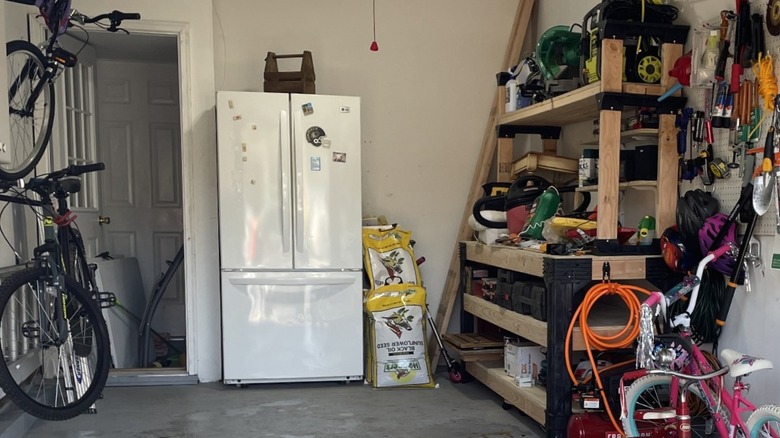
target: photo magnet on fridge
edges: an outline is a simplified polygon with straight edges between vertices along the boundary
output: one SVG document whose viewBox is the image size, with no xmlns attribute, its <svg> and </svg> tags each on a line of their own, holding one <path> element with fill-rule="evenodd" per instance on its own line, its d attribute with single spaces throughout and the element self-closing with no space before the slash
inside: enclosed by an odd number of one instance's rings
<svg viewBox="0 0 780 438">
<path fill-rule="evenodd" d="M 310 102 L 302 105 L 302 110 L 304 115 L 309 115 L 313 114 L 314 110 L 313 111 L 313 106 Z"/>
<path fill-rule="evenodd" d="M 346 161 L 346 153 L 342 152 L 333 152 L 332 158 L 333 157 L 333 162 L 338 162 L 345 163 Z"/>
</svg>

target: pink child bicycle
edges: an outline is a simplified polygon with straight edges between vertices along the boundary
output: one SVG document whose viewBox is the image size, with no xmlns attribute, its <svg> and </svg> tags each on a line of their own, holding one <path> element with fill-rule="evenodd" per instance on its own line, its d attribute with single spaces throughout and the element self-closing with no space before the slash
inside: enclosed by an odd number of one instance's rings
<svg viewBox="0 0 780 438">
<path fill-rule="evenodd" d="M 702 437 L 718 435 L 723 438 L 748 437 L 765 437 L 780 438 L 780 406 L 772 405 L 755 406 L 744 396 L 751 386 L 742 379 L 751 372 L 773 368 L 769 360 L 742 354 L 725 348 L 719 355 L 727 365 L 715 370 L 712 363 L 691 339 L 690 316 L 696 305 L 699 289 L 699 281 L 706 266 L 731 249 L 726 245 L 707 255 L 698 265 L 696 275 L 687 277 L 682 283 L 665 294 L 654 292 L 642 305 L 641 324 L 637 357 L 638 370 L 623 375 L 624 382 L 634 381 L 628 388 L 621 384 L 622 423 L 626 436 L 678 438 Z M 686 311 L 669 319 L 665 318 L 666 308 L 691 291 Z M 655 335 L 653 321 L 659 312 L 672 328 L 679 327 L 679 333 Z M 730 393 L 725 385 L 724 378 L 727 373 L 735 379 Z M 750 416 L 745 422 L 742 415 L 749 412 Z"/>
</svg>

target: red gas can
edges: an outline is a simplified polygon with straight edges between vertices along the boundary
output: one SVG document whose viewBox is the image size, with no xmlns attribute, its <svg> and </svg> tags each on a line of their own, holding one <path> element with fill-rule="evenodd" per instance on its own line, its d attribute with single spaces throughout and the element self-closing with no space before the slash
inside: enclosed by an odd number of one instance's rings
<svg viewBox="0 0 780 438">
<path fill-rule="evenodd" d="M 622 432 L 615 430 L 608 416 L 605 412 L 586 412 L 579 414 L 575 414 L 570 417 L 568 425 L 568 438 L 623 438 Z M 652 435 L 653 430 L 651 429 L 639 429 L 640 436 L 644 437 L 648 437 Z"/>
</svg>

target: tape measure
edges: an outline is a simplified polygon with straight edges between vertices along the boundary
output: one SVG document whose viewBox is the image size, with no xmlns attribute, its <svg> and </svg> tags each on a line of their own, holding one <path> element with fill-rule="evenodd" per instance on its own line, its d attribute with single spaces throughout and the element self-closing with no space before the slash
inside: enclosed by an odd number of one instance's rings
<svg viewBox="0 0 780 438">
<path fill-rule="evenodd" d="M 713 176 L 718 179 L 728 178 L 731 171 L 727 164 L 720 158 L 716 158 L 707 164 Z"/>
</svg>

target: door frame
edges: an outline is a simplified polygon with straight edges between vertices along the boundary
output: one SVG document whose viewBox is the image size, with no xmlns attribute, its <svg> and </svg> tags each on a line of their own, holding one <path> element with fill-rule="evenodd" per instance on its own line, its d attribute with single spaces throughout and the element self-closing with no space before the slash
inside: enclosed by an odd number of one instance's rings
<svg viewBox="0 0 780 438">
<path fill-rule="evenodd" d="M 192 241 L 190 231 L 194 229 L 192 211 L 187 206 L 189 200 L 194 199 L 192 165 L 194 159 L 192 133 L 194 125 L 191 94 L 192 70 L 190 51 L 190 31 L 188 23 L 148 20 L 127 20 L 121 26 L 132 34 L 141 35 L 173 36 L 177 37 L 178 51 L 180 130 L 183 223 L 184 261 L 185 325 L 186 345 L 186 372 L 190 375 L 198 375 L 198 345 L 196 341 L 197 318 L 195 288 L 189 274 L 194 272 L 194 246 L 187 244 Z"/>
</svg>

